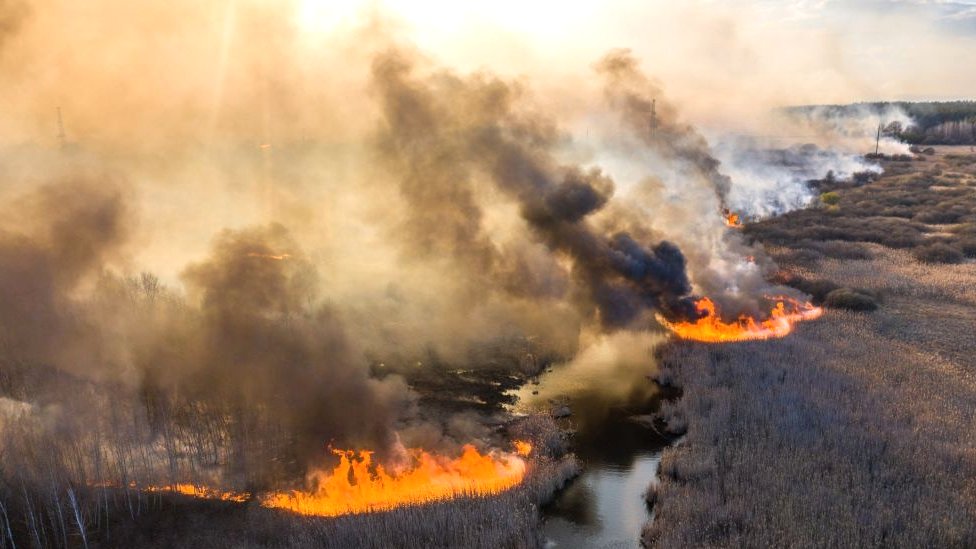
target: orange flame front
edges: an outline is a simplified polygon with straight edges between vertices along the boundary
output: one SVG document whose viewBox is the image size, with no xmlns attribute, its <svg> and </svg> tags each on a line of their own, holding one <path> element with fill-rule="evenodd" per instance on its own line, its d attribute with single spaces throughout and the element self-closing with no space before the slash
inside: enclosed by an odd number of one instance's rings
<svg viewBox="0 0 976 549">
<path fill-rule="evenodd" d="M 481 454 L 472 445 L 465 445 L 459 458 L 449 459 L 420 450 L 410 450 L 412 466 L 402 471 L 391 473 L 372 461 L 372 452 L 360 451 L 332 450 L 341 460 L 332 471 L 321 471 L 311 474 L 313 490 L 274 493 L 263 498 L 262 504 L 269 507 L 280 508 L 307 515 L 332 516 L 390 509 L 404 505 L 418 504 L 463 496 L 495 494 L 516 486 L 523 479 L 527 466 L 523 458 L 510 454 Z M 519 453 L 531 451 L 531 445 L 516 443 Z"/>
<path fill-rule="evenodd" d="M 726 225 L 730 227 L 736 228 L 741 227 L 741 220 L 740 216 L 736 213 L 729 210 L 725 210 L 724 214 L 725 220 Z"/>
<path fill-rule="evenodd" d="M 174 484 L 161 486 L 150 486 L 144 490 L 151 492 L 170 492 L 193 497 L 211 499 L 218 499 L 227 501 L 244 502 L 249 498 L 248 494 L 218 490 L 197 484 L 185 483 L 178 483 Z"/>
<path fill-rule="evenodd" d="M 333 450 L 341 461 L 332 471 L 318 471 L 310 475 L 314 489 L 307 491 L 274 492 L 257 497 L 263 506 L 283 509 L 306 515 L 328 516 L 386 510 L 404 505 L 419 504 L 458 497 L 497 494 L 518 485 L 528 469 L 525 459 L 532 451 L 532 443 L 514 440 L 515 454 L 497 452 L 482 454 L 471 445 L 464 445 L 460 458 L 451 459 L 418 449 L 408 450 L 411 460 L 410 467 L 390 474 L 381 465 L 372 463 L 372 451 Z M 198 498 L 245 502 L 253 497 L 248 493 L 226 491 L 192 483 L 175 483 L 166 485 L 151 485 L 141 489 L 150 492 L 167 492 Z M 134 481 L 129 487 L 138 488 Z"/>
<path fill-rule="evenodd" d="M 778 297 L 768 319 L 759 321 L 745 315 L 740 316 L 737 320 L 730 322 L 723 321 L 718 313 L 715 303 L 706 296 L 696 301 L 697 308 L 705 316 L 693 322 L 669 322 L 661 318 L 658 319 L 680 338 L 706 342 L 728 342 L 750 340 L 760 340 L 783 337 L 791 332 L 795 323 L 816 318 L 822 315 L 822 308 L 814 306 L 810 303 L 802 303 L 786 297 Z"/>
</svg>

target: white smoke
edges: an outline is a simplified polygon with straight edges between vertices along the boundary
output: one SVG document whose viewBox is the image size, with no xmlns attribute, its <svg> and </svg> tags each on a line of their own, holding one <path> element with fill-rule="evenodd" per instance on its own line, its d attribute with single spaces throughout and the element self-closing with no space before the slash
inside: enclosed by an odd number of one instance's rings
<svg viewBox="0 0 976 549">
<path fill-rule="evenodd" d="M 888 154 L 909 154 L 909 145 L 890 135 L 885 135 L 885 129 L 892 127 L 908 128 L 914 124 L 913 120 L 901 107 L 890 105 L 855 104 L 840 106 L 816 106 L 787 109 L 784 113 L 785 122 L 796 132 L 807 134 L 821 143 L 829 144 L 837 148 L 864 153 L 875 152 L 876 146 L 879 153 Z M 883 129 L 879 140 L 879 128 Z"/>
<path fill-rule="evenodd" d="M 807 206 L 815 197 L 815 193 L 809 186 L 810 181 L 831 177 L 838 180 L 847 180 L 860 172 L 880 173 L 881 168 L 861 155 L 838 148 L 822 148 L 811 143 L 790 145 L 785 147 L 764 146 L 755 139 L 732 136 L 715 138 L 713 148 L 715 156 L 721 163 L 722 171 L 733 180 L 727 198 L 727 207 L 747 218 L 764 218 Z"/>
</svg>

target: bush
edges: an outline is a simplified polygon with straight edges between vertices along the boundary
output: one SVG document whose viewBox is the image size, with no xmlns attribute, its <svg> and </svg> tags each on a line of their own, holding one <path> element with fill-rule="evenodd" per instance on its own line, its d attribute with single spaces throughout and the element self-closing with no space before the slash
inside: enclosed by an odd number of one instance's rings
<svg viewBox="0 0 976 549">
<path fill-rule="evenodd" d="M 959 235 L 976 237 L 976 223 L 967 223 L 951 229 L 952 233 Z"/>
<path fill-rule="evenodd" d="M 968 257 L 976 257 L 976 237 L 966 237 L 959 239 L 954 243 L 962 252 L 962 253 Z"/>
<path fill-rule="evenodd" d="M 960 216 L 959 212 L 936 209 L 927 209 L 916 213 L 913 219 L 922 223 L 937 224 L 948 224 L 957 222 Z"/>
<path fill-rule="evenodd" d="M 807 248 L 798 248 L 783 253 L 777 254 L 777 261 L 784 263 L 804 265 L 812 266 L 825 257 L 825 256 L 815 249 Z"/>
<path fill-rule="evenodd" d="M 823 204 L 830 205 L 837 205 L 840 201 L 840 195 L 834 191 L 830 191 L 821 194 L 820 199 Z"/>
<path fill-rule="evenodd" d="M 831 308 L 863 312 L 875 311 L 879 305 L 876 297 L 866 292 L 849 288 L 839 288 L 828 293 L 824 300 L 824 305 Z"/>
<path fill-rule="evenodd" d="M 962 261 L 964 257 L 963 251 L 953 246 L 942 243 L 935 243 L 917 247 L 912 252 L 914 257 L 918 260 L 927 263 L 958 263 Z"/>
<path fill-rule="evenodd" d="M 837 259 L 860 260 L 865 260 L 873 258 L 870 252 L 865 246 L 855 243 L 836 241 L 825 242 L 820 250 L 823 254 L 829 257 Z"/>
<path fill-rule="evenodd" d="M 866 184 L 878 178 L 876 173 L 871 172 L 863 171 L 861 172 L 855 172 L 852 176 L 852 181 L 854 185 L 859 186 Z"/>
<path fill-rule="evenodd" d="M 827 295 L 841 286 L 829 280 L 817 279 L 807 279 L 798 275 L 787 273 L 782 273 L 773 277 L 771 281 L 781 284 L 789 286 L 801 291 L 812 296 L 813 303 L 818 305 L 822 304 Z"/>
</svg>

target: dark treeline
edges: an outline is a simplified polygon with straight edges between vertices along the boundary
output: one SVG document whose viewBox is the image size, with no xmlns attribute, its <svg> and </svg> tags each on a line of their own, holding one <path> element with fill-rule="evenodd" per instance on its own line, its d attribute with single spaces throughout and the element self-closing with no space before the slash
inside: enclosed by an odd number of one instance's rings
<svg viewBox="0 0 976 549">
<path fill-rule="evenodd" d="M 957 100 L 956 101 L 900 102 L 871 102 L 846 105 L 804 106 L 787 108 L 788 113 L 807 114 L 815 109 L 831 117 L 841 117 L 861 115 L 866 112 L 878 113 L 880 122 L 885 124 L 883 133 L 911 144 L 941 145 L 970 144 L 976 143 L 976 100 Z M 900 109 L 912 119 L 913 124 L 905 126 L 900 122 L 884 122 L 884 113 L 891 113 L 893 109 Z"/>
</svg>

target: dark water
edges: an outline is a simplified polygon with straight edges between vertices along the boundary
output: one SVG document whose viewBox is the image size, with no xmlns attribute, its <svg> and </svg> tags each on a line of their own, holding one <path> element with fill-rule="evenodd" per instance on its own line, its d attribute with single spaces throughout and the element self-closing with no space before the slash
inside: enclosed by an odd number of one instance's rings
<svg viewBox="0 0 976 549">
<path fill-rule="evenodd" d="M 638 407 L 610 408 L 601 416 L 587 418 L 579 423 L 576 438 L 576 452 L 584 464 L 584 472 L 558 495 L 554 501 L 543 509 L 544 520 L 543 533 L 547 540 L 547 547 L 560 548 L 638 548 L 641 528 L 651 516 L 643 495 L 649 483 L 655 480 L 660 453 L 670 442 L 650 428 L 639 424 L 630 418 L 633 413 L 651 412 L 659 400 L 654 399 Z"/>
<path fill-rule="evenodd" d="M 583 464 L 583 472 L 543 508 L 544 523 L 542 531 L 550 548 L 638 548 L 641 529 L 651 515 L 643 497 L 646 487 L 655 479 L 660 453 L 672 441 L 652 428 L 634 420 L 634 416 L 645 416 L 656 411 L 663 400 L 677 395 L 663 393 L 646 375 L 654 367 L 645 361 L 636 367 L 616 364 L 612 361 L 579 365 L 555 370 L 543 376 L 539 384 L 524 387 L 519 396 L 523 409 L 557 408 L 567 403 L 572 415 L 560 421 L 575 432 L 573 439 L 574 451 Z"/>
<path fill-rule="evenodd" d="M 624 468 L 602 467 L 588 470 L 562 493 L 559 497 L 545 512 L 543 533 L 546 538 L 546 547 L 629 548 L 640 547 L 638 542 L 642 526 L 651 517 L 643 504 L 642 494 L 655 474 L 660 455 L 652 453 L 637 456 L 629 467 Z"/>
</svg>

